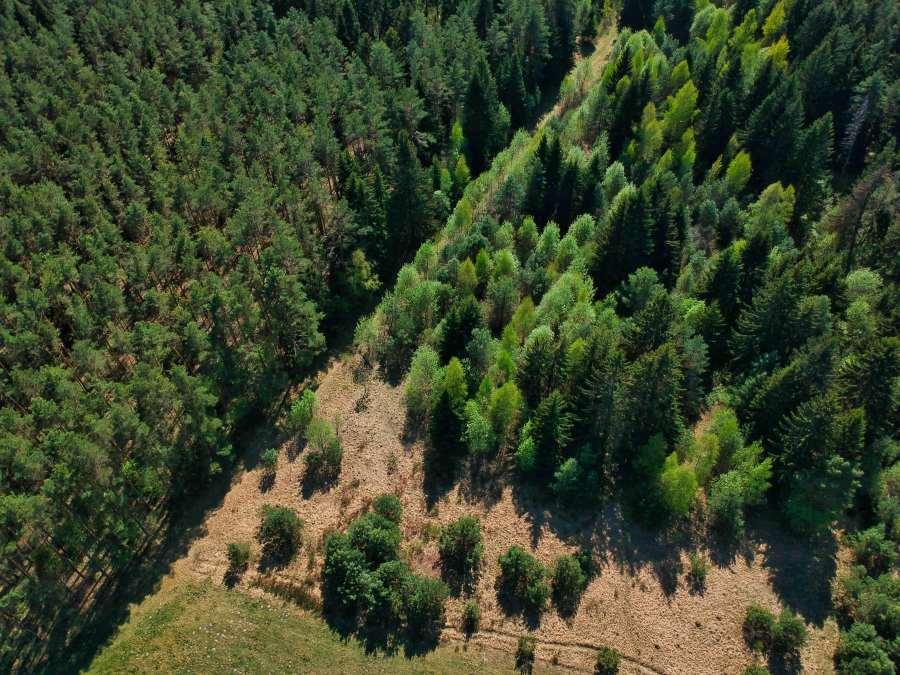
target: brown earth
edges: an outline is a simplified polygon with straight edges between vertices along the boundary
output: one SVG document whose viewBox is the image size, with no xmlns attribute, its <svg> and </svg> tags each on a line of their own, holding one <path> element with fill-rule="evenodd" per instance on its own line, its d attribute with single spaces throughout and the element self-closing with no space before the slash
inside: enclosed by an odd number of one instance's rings
<svg viewBox="0 0 900 675">
<path fill-rule="evenodd" d="M 450 599 L 443 640 L 464 641 L 459 628 L 463 603 L 474 596 L 482 607 L 481 631 L 471 639 L 476 644 L 514 652 L 518 636 L 530 631 L 538 639 L 538 658 L 577 670 L 590 670 L 597 646 L 608 643 L 622 653 L 625 673 L 738 673 L 754 659 L 742 640 L 741 623 L 746 606 L 755 603 L 777 610 L 788 605 L 807 619 L 811 640 L 801 656 L 806 672 L 833 672 L 830 661 L 838 631 L 828 616 L 829 584 L 839 562 L 833 546 L 814 551 L 767 522 L 751 524 L 747 548 L 737 551 L 722 551 L 696 532 L 702 529 L 662 535 L 645 531 L 627 521 L 615 507 L 589 518 L 555 509 L 516 485 L 505 473 L 483 466 L 479 475 L 491 476 L 474 484 L 467 468 L 463 478 L 445 490 L 427 489 L 422 441 L 408 438 L 401 386 L 395 387 L 375 378 L 365 385 L 356 381 L 350 361 L 333 361 L 319 380 L 320 413 L 335 423 L 345 452 L 340 478 L 325 490 L 304 485 L 303 452 L 292 440 L 282 444 L 276 478 L 271 486 L 263 486 L 260 467 L 241 472 L 219 508 L 207 517 L 204 534 L 193 542 L 186 556 L 174 564 L 174 577 L 222 580 L 227 569 L 226 544 L 233 541 L 253 541 L 260 507 L 268 503 L 293 507 L 305 522 L 303 551 L 288 567 L 271 574 L 264 583 L 287 584 L 311 604 L 318 602 L 322 536 L 334 528 L 343 528 L 381 493 L 394 493 L 403 501 L 403 554 L 418 573 L 440 575 L 435 539 L 440 526 L 466 513 L 481 518 L 485 548 L 483 568 L 472 596 Z M 494 585 L 498 572 L 498 556 L 514 543 L 524 547 L 549 566 L 559 554 L 576 552 L 581 544 L 590 546 L 601 561 L 600 574 L 590 583 L 575 616 L 566 621 L 549 608 L 535 626 L 500 610 Z M 686 578 L 689 551 L 703 551 L 713 563 L 703 591 L 692 589 Z M 253 567 L 238 586 L 245 592 L 259 593 L 260 573 Z"/>
</svg>

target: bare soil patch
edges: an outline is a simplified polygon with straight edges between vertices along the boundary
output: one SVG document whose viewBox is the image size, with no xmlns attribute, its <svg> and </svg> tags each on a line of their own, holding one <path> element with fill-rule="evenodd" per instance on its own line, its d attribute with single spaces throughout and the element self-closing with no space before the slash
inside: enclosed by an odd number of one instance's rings
<svg viewBox="0 0 900 675">
<path fill-rule="evenodd" d="M 426 492 L 423 443 L 407 434 L 402 389 L 373 378 L 367 385 L 356 382 L 350 361 L 333 361 L 321 377 L 318 393 L 321 414 L 335 422 L 345 452 L 340 478 L 322 490 L 304 491 L 303 450 L 290 441 L 282 445 L 275 479 L 265 492 L 260 490 L 261 467 L 240 473 L 219 508 L 206 519 L 205 532 L 174 567 L 174 574 L 221 582 L 227 573 L 226 546 L 231 541 L 253 541 L 262 504 L 292 506 L 305 522 L 303 551 L 286 567 L 269 573 L 261 585 L 254 563 L 237 588 L 255 594 L 266 592 L 258 587 L 291 589 L 302 606 L 318 602 L 322 542 L 326 532 L 346 526 L 380 494 L 395 493 L 403 504 L 404 555 L 418 573 L 440 575 L 435 538 L 441 526 L 465 514 L 481 518 L 485 547 L 484 564 L 472 596 L 450 600 L 443 640 L 463 641 L 461 619 L 464 602 L 474 596 L 482 607 L 481 631 L 470 642 L 514 652 L 518 636 L 531 630 L 539 642 L 537 654 L 544 661 L 579 670 L 591 670 L 596 646 L 608 643 L 624 655 L 623 671 L 692 674 L 739 673 L 753 658 L 742 640 L 741 625 L 746 606 L 754 602 L 777 611 L 786 604 L 802 614 L 809 624 L 811 639 L 802 656 L 806 672 L 829 672 L 837 630 L 827 617 L 829 584 L 839 562 L 835 549 L 814 550 L 784 533 L 774 523 L 762 522 L 752 526 L 748 545 L 740 550 L 720 550 L 688 533 L 660 534 L 635 527 L 613 505 L 590 517 L 555 509 L 499 472 L 473 483 L 468 472 L 438 495 Z M 500 610 L 495 589 L 499 556 L 513 543 L 525 547 L 548 566 L 561 554 L 576 552 L 581 545 L 590 546 L 600 562 L 600 572 L 587 589 L 576 614 L 565 621 L 552 609 L 545 612 L 536 626 Z M 686 581 L 689 551 L 705 551 L 713 563 L 702 594 Z"/>
</svg>

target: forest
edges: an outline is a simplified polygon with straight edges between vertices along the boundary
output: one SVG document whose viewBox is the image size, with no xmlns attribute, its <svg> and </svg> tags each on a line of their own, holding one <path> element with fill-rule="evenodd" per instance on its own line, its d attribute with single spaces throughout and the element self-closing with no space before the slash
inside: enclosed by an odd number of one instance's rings
<svg viewBox="0 0 900 675">
<path fill-rule="evenodd" d="M 753 513 L 771 510 L 794 536 L 812 541 L 840 533 L 854 563 L 834 584 L 842 635 L 833 659 L 837 673 L 894 673 L 900 662 L 900 443 L 900 207 L 897 140 L 900 130 L 900 5 L 894 0 L 403 0 L 175 1 L 5 0 L 0 11 L 0 445 L 0 665 L 27 673 L 61 658 L 95 608 L 114 600 L 118 584 L 137 570 L 184 505 L 240 466 L 242 433 L 272 421 L 306 443 L 305 466 L 326 484 L 340 475 L 342 445 L 305 384 L 332 350 L 351 347 L 373 375 L 404 384 L 408 426 L 426 443 L 425 470 L 434 484 L 450 484 L 466 468 L 496 466 L 554 502 L 586 511 L 619 501 L 637 523 L 665 530 L 703 514 L 717 538 L 739 542 Z M 325 539 L 322 584 L 326 610 L 346 624 L 400 627 L 422 641 L 440 629 L 443 604 L 480 564 L 479 522 L 461 519 L 439 538 L 448 583 L 413 574 L 399 557 L 401 507 L 386 494 L 346 529 Z M 574 556 L 546 571 L 527 551 L 514 547 L 501 557 L 501 593 L 516 609 L 572 611 L 593 570 L 590 556 Z M 747 610 L 747 643 L 784 665 L 805 639 L 792 618 Z M 302 524 L 288 508 L 262 512 L 259 539 L 272 562 L 293 557 Z M 619 37 L 595 85 L 576 64 L 598 30 L 616 23 Z M 228 554 L 236 570 L 247 566 L 248 554 L 236 545 Z M 528 639 L 519 644 L 523 668 L 530 668 Z M 478 605 L 466 614 L 477 631 Z"/>
</svg>

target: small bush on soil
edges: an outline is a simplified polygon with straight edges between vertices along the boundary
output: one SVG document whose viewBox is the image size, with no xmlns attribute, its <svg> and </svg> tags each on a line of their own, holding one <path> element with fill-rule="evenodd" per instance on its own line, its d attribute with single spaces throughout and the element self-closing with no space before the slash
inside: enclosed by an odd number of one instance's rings
<svg viewBox="0 0 900 675">
<path fill-rule="evenodd" d="M 705 588 L 706 582 L 710 567 L 708 559 L 703 555 L 692 551 L 689 557 L 689 566 L 688 579 L 692 587 L 697 590 L 701 590 Z"/>
<path fill-rule="evenodd" d="M 303 392 L 300 398 L 294 402 L 289 413 L 288 424 L 289 432 L 297 434 L 305 434 L 310 423 L 313 419 L 318 409 L 318 402 L 317 397 L 314 391 L 308 389 Z"/>
<path fill-rule="evenodd" d="M 437 579 L 413 575 L 407 584 L 406 611 L 408 626 L 412 633 L 419 636 L 436 635 L 443 623 L 445 602 L 449 594 L 449 589 L 444 583 Z"/>
<path fill-rule="evenodd" d="M 382 627 L 399 625 L 403 622 L 405 614 L 405 594 L 412 575 L 410 568 L 406 563 L 398 560 L 393 560 L 384 563 L 375 571 L 373 579 L 372 596 L 368 609 L 368 614 L 367 618 L 370 624 Z"/>
<path fill-rule="evenodd" d="M 768 668 L 758 664 L 750 664 L 742 671 L 742 675 L 772 675 Z"/>
<path fill-rule="evenodd" d="M 302 531 L 303 522 L 291 508 L 264 505 L 260 511 L 261 521 L 257 534 L 257 538 L 262 545 L 264 554 L 275 562 L 287 562 L 295 555 Z"/>
<path fill-rule="evenodd" d="M 309 449 L 305 458 L 307 469 L 311 474 L 324 479 L 330 479 L 335 477 L 339 474 L 343 455 L 343 449 L 332 425 L 326 420 L 316 417 L 310 423 L 307 429 L 307 438 Z"/>
<path fill-rule="evenodd" d="M 462 628 L 465 635 L 470 636 L 479 630 L 481 614 L 481 610 L 478 604 L 474 601 L 469 601 L 466 605 L 463 612 L 463 617 Z"/>
<path fill-rule="evenodd" d="M 542 610 L 550 595 L 550 588 L 546 581 L 546 571 L 539 561 L 518 546 L 511 546 L 505 554 L 501 555 L 499 561 L 501 569 L 500 580 L 500 589 L 509 599 L 518 602 L 527 610 L 536 611 Z"/>
<path fill-rule="evenodd" d="M 751 649 L 758 651 L 765 652 L 771 644 L 775 625 L 775 617 L 769 610 L 752 604 L 747 608 L 743 624 L 743 631 L 746 642 Z"/>
<path fill-rule="evenodd" d="M 274 474 L 276 470 L 278 458 L 278 450 L 275 448 L 269 448 L 262 453 L 260 457 L 260 462 L 265 472 L 269 474 Z"/>
<path fill-rule="evenodd" d="M 364 553 L 353 546 L 345 533 L 332 533 L 327 536 L 325 542 L 324 565 L 323 572 L 325 605 L 327 610 L 336 610 L 346 616 L 353 615 L 361 606 L 373 605 L 372 590 L 373 584 Z"/>
<path fill-rule="evenodd" d="M 236 573 L 242 572 L 248 567 L 250 559 L 250 544 L 247 542 L 240 542 L 236 543 L 229 543 L 227 546 L 227 556 L 229 563 L 229 570 Z"/>
<path fill-rule="evenodd" d="M 480 522 L 476 517 L 464 516 L 447 525 L 441 532 L 439 542 L 439 549 L 443 566 L 467 578 L 477 569 L 480 562 L 483 550 Z"/>
<path fill-rule="evenodd" d="M 516 668 L 520 673 L 529 674 L 532 672 L 534 663 L 536 643 L 535 637 L 524 635 L 519 638 L 516 653 Z"/>
<path fill-rule="evenodd" d="M 561 615 L 566 616 L 573 615 L 576 611 L 587 582 L 587 578 L 578 560 L 572 556 L 561 556 L 556 562 L 552 578 L 553 594 L 553 600 Z"/>
<path fill-rule="evenodd" d="M 789 655 L 798 653 L 806 643 L 808 637 L 806 627 L 803 621 L 792 612 L 784 609 L 780 614 L 775 624 L 772 635 L 772 648 L 775 653 L 783 655 Z"/>
<path fill-rule="evenodd" d="M 603 644 L 598 650 L 595 665 L 595 675 L 614 675 L 619 672 L 620 660 L 620 655 L 616 650 Z"/>
<path fill-rule="evenodd" d="M 402 506 L 399 499 L 395 495 L 389 494 L 377 496 L 373 502 L 373 511 L 377 514 L 399 525 L 402 515 Z"/>
</svg>

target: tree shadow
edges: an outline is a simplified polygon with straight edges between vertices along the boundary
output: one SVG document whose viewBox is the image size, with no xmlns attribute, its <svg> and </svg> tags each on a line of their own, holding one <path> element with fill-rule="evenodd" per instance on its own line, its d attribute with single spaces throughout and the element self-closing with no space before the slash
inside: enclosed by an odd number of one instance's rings
<svg viewBox="0 0 900 675">
<path fill-rule="evenodd" d="M 545 492 L 515 481 L 513 495 L 517 512 L 530 521 L 532 549 L 539 544 L 545 529 L 552 531 L 557 537 L 593 552 L 602 560 L 633 576 L 643 569 L 649 569 L 657 580 L 667 600 L 671 600 L 677 590 L 679 577 L 683 572 L 682 553 L 691 549 L 693 533 L 688 526 L 672 527 L 661 521 L 657 529 L 641 522 L 634 513 L 616 501 L 601 503 L 591 509 L 576 509 L 549 498 Z M 585 495 L 585 502 L 595 501 L 592 495 Z"/>
<path fill-rule="evenodd" d="M 301 481 L 300 490 L 301 494 L 304 499 L 309 499 L 318 492 L 326 492 L 332 489 L 339 480 L 340 474 L 313 470 L 307 467 L 304 471 Z"/>
<path fill-rule="evenodd" d="M 508 484 L 509 467 L 508 462 L 501 458 L 491 459 L 480 457 L 470 457 L 467 461 L 459 483 L 459 492 L 463 499 L 470 504 L 478 503 L 489 509 L 502 499 L 504 487 Z"/>
<path fill-rule="evenodd" d="M 432 447 L 430 443 L 426 443 L 423 460 L 423 490 L 425 494 L 426 505 L 429 510 L 452 490 L 455 484 L 461 461 L 458 456 L 443 456 Z"/>
<path fill-rule="evenodd" d="M 267 471 L 260 475 L 258 487 L 261 492 L 265 493 L 271 490 L 274 485 L 276 477 L 276 473 L 271 471 Z"/>
<path fill-rule="evenodd" d="M 495 592 L 498 605 L 503 613 L 512 617 L 517 616 L 521 618 L 523 622 L 529 630 L 535 630 L 540 627 L 541 620 L 543 612 L 543 608 L 537 607 L 525 602 L 516 594 L 514 590 L 508 587 L 504 584 L 501 576 L 498 576 L 494 584 Z"/>
<path fill-rule="evenodd" d="M 768 656 L 767 661 L 767 666 L 770 672 L 774 675 L 791 675 L 797 673 L 801 673 L 803 670 L 802 662 L 799 653 L 795 652 L 790 652 L 786 654 L 773 653 Z"/>
<path fill-rule="evenodd" d="M 110 642 L 119 626 L 127 621 L 132 607 L 139 604 L 148 596 L 158 592 L 162 580 L 171 570 L 172 564 L 186 555 L 192 542 L 206 534 L 205 522 L 208 515 L 220 507 L 232 484 L 227 476 L 206 485 L 201 489 L 184 493 L 182 497 L 168 505 L 168 514 L 159 525 L 156 538 L 134 556 L 130 565 L 111 581 L 98 589 L 95 602 L 86 613 L 79 614 L 69 623 L 59 622 L 44 642 L 43 664 L 40 669 L 44 672 L 79 672 L 87 668 L 97 653 Z M 245 468 L 252 468 L 265 448 L 272 446 L 272 438 L 277 435 L 270 426 L 261 422 L 260 426 L 249 427 L 235 439 L 234 445 L 238 449 Z"/>
<path fill-rule="evenodd" d="M 226 588 L 233 589 L 236 585 L 240 583 L 242 577 L 245 569 L 238 569 L 230 566 L 226 571 L 223 577 L 223 583 Z"/>
<path fill-rule="evenodd" d="M 437 564 L 440 568 L 441 578 L 447 585 L 452 595 L 456 597 L 460 597 L 473 594 L 481 577 L 481 568 L 479 564 L 474 570 L 468 571 L 462 570 L 453 562 L 441 558 Z"/>
<path fill-rule="evenodd" d="M 774 513 L 763 513 L 751 523 L 747 530 L 753 538 L 765 542 L 763 564 L 769 572 L 772 586 L 782 603 L 813 625 L 821 627 L 833 609 L 831 585 L 837 571 L 837 560 L 838 544 L 832 532 L 811 539 L 799 537 L 788 531 L 777 520 Z"/>
</svg>

